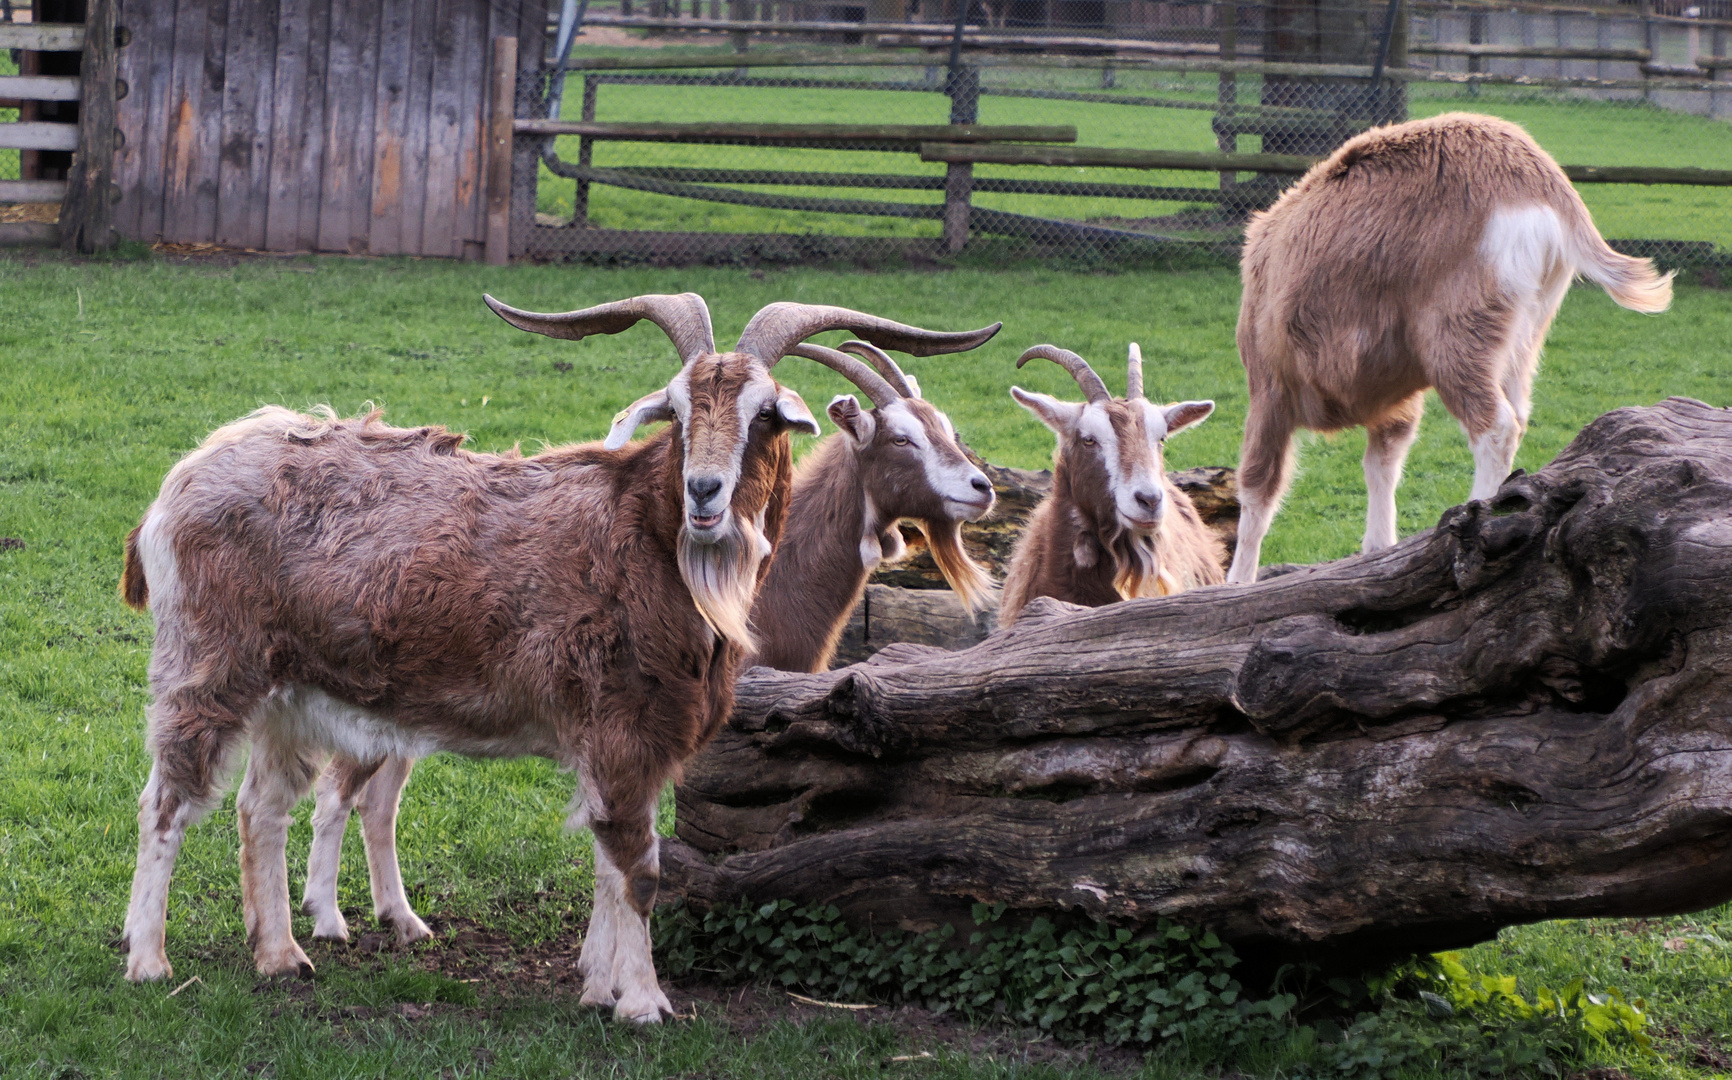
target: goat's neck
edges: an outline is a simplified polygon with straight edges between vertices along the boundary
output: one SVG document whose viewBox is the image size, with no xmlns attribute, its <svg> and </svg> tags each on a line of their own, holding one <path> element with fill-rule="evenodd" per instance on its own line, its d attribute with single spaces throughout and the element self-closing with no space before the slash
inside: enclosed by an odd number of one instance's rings
<svg viewBox="0 0 1732 1080">
<path fill-rule="evenodd" d="M 1125 532 L 1110 512 L 1102 518 L 1091 513 L 1077 497 L 1071 485 L 1069 471 L 1061 463 L 1055 468 L 1053 495 L 1064 509 L 1049 518 L 1051 550 L 1070 561 L 1073 581 L 1090 582 L 1111 592 L 1117 571 L 1121 548 L 1138 547 L 1152 551 L 1154 547 L 1153 537 Z"/>
<path fill-rule="evenodd" d="M 807 670 L 827 660 L 841 627 L 857 602 L 869 575 L 882 559 L 900 556 L 900 536 L 868 497 L 858 449 L 843 436 L 835 435 L 822 442 L 795 472 L 786 526 L 754 611 L 754 623 L 762 641 L 758 662 L 788 670 Z"/>
</svg>

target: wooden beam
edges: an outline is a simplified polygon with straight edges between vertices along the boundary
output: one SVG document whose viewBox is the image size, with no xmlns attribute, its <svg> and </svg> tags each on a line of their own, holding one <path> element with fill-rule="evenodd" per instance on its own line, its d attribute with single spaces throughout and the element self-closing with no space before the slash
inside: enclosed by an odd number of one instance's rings
<svg viewBox="0 0 1732 1080">
<path fill-rule="evenodd" d="M 79 129 L 77 124 L 45 122 L 18 122 L 0 124 L 0 149 L 45 150 L 77 150 Z"/>
<path fill-rule="evenodd" d="M 89 255 L 114 248 L 116 240 L 114 233 L 114 161 L 118 131 L 116 112 L 116 0 L 89 0 L 87 11 L 87 35 L 79 69 L 82 88 L 78 128 L 78 144 L 60 214 L 60 247 L 64 253 Z"/>
<path fill-rule="evenodd" d="M 1441 43 L 1410 44 L 1407 51 L 1414 54 L 1504 58 L 1572 59 L 1645 62 L 1652 58 L 1651 50 L 1635 48 L 1627 49 L 1580 47 L 1558 47 L 1493 44 Z"/>
<path fill-rule="evenodd" d="M 502 266 L 509 263 L 513 135 L 518 41 L 515 36 L 498 36 L 493 39 L 491 102 L 487 152 L 488 194 L 484 257 L 488 265 Z"/>
<path fill-rule="evenodd" d="M 792 142 L 866 142 L 919 144 L 925 142 L 968 143 L 991 142 L 1074 142 L 1077 136 L 1075 126 L 969 125 L 752 124 L 732 123 L 608 123 L 531 119 L 520 119 L 512 126 L 519 135 L 579 135 L 591 138 L 651 142 L 758 144 L 780 145 Z"/>
<path fill-rule="evenodd" d="M 0 203 L 60 203 L 64 197 L 67 182 L 56 180 L 45 181 L 37 180 L 0 180 Z"/>
<path fill-rule="evenodd" d="M 843 33 L 858 34 L 889 34 L 938 33 L 948 35 L 950 29 L 935 24 L 888 21 L 853 22 L 829 20 L 797 20 L 782 22 L 770 22 L 759 20 L 623 16 L 595 13 L 584 16 L 584 27 L 667 29 L 695 32 Z M 977 32 L 982 28 L 975 24 L 967 29 Z"/>
<path fill-rule="evenodd" d="M 82 24 L 26 23 L 0 23 L 0 48 L 50 52 L 55 51 L 81 51 L 84 45 L 85 29 Z"/>
<path fill-rule="evenodd" d="M 69 101 L 79 100 L 80 87 L 78 78 L 74 76 L 41 76 L 12 75 L 0 77 L 0 100 Z"/>
<path fill-rule="evenodd" d="M 1237 154 L 1088 147 L 1012 146 L 1002 145 L 962 145 L 951 143 L 927 143 L 920 146 L 921 160 L 935 162 L 1045 165 L 1056 166 L 1290 173 L 1304 173 L 1320 159 L 1297 155 L 1265 154 Z"/>
<path fill-rule="evenodd" d="M 1715 71 L 1732 69 L 1732 57 L 1703 55 L 1695 58 L 1695 66 L 1708 71 Z"/>
<path fill-rule="evenodd" d="M 1067 51 L 1091 51 L 1104 53 L 1179 56 L 1214 56 L 1220 53 L 1215 43 L 1193 42 L 1186 43 L 1084 36 L 1013 35 L 1000 33 L 964 34 L 963 47 L 968 50 L 999 48 L 1019 49 L 1040 48 Z M 879 37 L 877 44 L 882 47 L 948 48 L 953 36 L 925 26 L 922 33 Z"/>
<path fill-rule="evenodd" d="M 1668 184 L 1708 186 L 1732 186 L 1732 170 L 1716 170 L 1688 167 L 1620 167 L 1567 165 L 1562 168 L 1572 182 L 1581 183 Z"/>
<path fill-rule="evenodd" d="M 0 247 L 17 246 L 55 246 L 59 239 L 59 228 L 57 224 L 38 222 L 0 222 Z"/>
</svg>

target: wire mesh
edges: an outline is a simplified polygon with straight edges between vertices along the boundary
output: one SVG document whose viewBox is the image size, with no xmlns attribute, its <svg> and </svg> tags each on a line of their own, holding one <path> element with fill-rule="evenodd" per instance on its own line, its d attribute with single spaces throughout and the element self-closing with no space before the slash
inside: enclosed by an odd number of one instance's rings
<svg viewBox="0 0 1732 1080">
<path fill-rule="evenodd" d="M 593 5 L 556 109 L 548 96 L 552 66 L 521 81 L 518 115 L 590 124 L 579 133 L 519 138 L 522 202 L 514 216 L 514 250 L 537 257 L 607 262 L 728 263 L 1027 258 L 1106 264 L 1152 259 L 1235 257 L 1247 217 L 1299 176 L 1293 158 L 1317 158 L 1369 126 L 1465 109 L 1517 120 L 1565 165 L 1732 170 L 1732 83 L 1721 68 L 1685 66 L 1724 55 L 1729 21 L 1611 5 L 1602 10 L 1362 2 L 1177 3 L 1148 0 L 972 0 L 958 65 L 951 64 L 953 8 L 918 0 L 887 14 L 876 5 L 760 3 L 627 5 Z M 1578 184 L 1603 233 L 1621 248 L 1678 263 L 1725 260 L 1732 249 L 1732 187 L 1691 184 Z M 981 160 L 982 147 L 1010 148 L 1009 157 L 1063 164 Z M 621 125 L 716 125 L 699 134 Z M 1147 152 L 1130 161 L 1080 148 Z"/>
</svg>

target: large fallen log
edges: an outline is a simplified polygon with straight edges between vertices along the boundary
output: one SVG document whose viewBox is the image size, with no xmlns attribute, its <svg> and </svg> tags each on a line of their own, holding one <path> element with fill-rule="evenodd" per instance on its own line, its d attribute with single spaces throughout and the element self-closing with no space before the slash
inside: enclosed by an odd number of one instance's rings
<svg viewBox="0 0 1732 1080">
<path fill-rule="evenodd" d="M 1505 925 L 1563 916 L 1665 914 L 1700 909 L 1732 894 L 1732 414 L 1678 398 L 1652 408 L 1618 410 L 1595 421 L 1542 473 L 1511 476 L 1493 501 L 1452 508 L 1436 527 L 1377 554 L 1296 570 L 1269 581 L 1083 610 L 1042 600 L 1013 627 L 960 654 L 896 644 L 868 663 L 811 676 L 754 671 L 740 681 L 737 711 L 712 747 L 689 763 L 678 797 L 678 836 L 663 848 L 664 886 L 701 905 L 741 897 L 835 903 L 852 918 L 911 928 L 964 918 L 971 902 L 1002 902 L 1021 912 L 1072 910 L 1135 924 L 1162 916 L 1211 928 L 1249 953 L 1307 952 L 1364 961 L 1481 941 Z"/>
</svg>

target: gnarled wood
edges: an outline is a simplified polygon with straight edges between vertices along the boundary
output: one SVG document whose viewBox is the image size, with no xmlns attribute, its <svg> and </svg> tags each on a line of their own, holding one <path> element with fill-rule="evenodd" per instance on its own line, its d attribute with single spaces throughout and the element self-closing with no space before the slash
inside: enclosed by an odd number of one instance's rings
<svg viewBox="0 0 1732 1080">
<path fill-rule="evenodd" d="M 678 840 L 663 847 L 663 886 L 703 904 L 743 896 L 829 902 L 879 925 L 921 926 L 961 916 L 978 900 L 1029 911 L 1075 910 L 1132 923 L 1163 917 L 1211 927 L 1252 954 L 1331 949 L 1355 962 L 1480 940 L 1505 925 L 1561 916 L 1654 915 L 1698 909 L 1732 896 L 1732 413 L 1676 399 L 1600 417 L 1542 473 L 1511 476 L 1493 502 L 1454 507 L 1431 529 L 1377 554 L 1294 570 L 1250 587 L 1224 586 L 1085 610 L 1040 601 L 1013 627 L 960 654 L 895 645 L 865 664 L 811 676 L 754 671 L 740 681 L 735 715 L 711 748 L 689 763 L 679 795 Z"/>
</svg>

